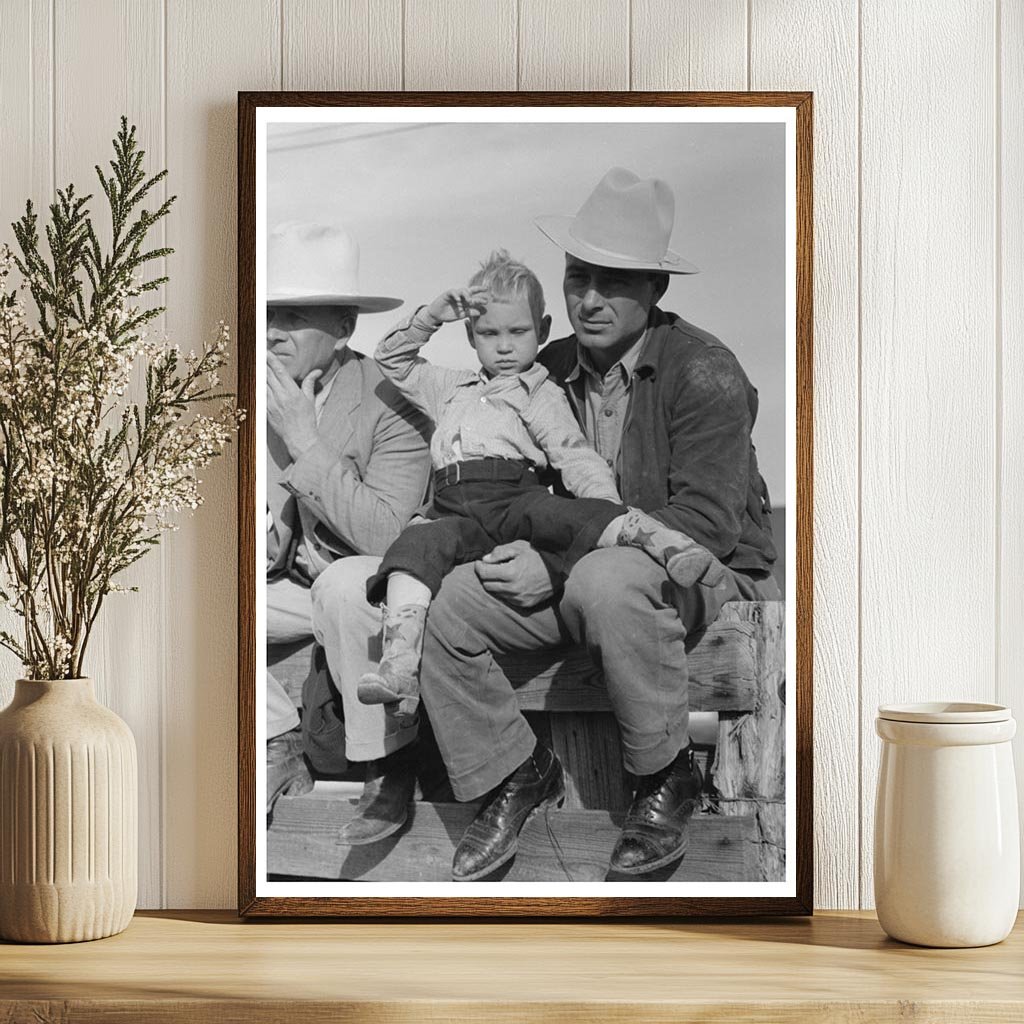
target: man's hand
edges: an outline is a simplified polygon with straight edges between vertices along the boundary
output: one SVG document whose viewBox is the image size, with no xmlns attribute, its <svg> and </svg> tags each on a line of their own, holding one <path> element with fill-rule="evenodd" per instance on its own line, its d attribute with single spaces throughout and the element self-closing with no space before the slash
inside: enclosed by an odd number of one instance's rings
<svg viewBox="0 0 1024 1024">
<path fill-rule="evenodd" d="M 287 372 L 279 358 L 269 351 L 267 357 L 267 409 L 268 425 L 284 442 L 293 461 L 316 443 L 318 438 L 314 398 L 314 385 L 323 372 L 315 369 L 305 377 L 300 388 Z"/>
<path fill-rule="evenodd" d="M 522 539 L 497 547 L 474 564 L 478 577 L 486 590 L 514 608 L 525 610 L 533 608 L 552 597 L 554 590 L 547 568 L 538 552 Z"/>
</svg>

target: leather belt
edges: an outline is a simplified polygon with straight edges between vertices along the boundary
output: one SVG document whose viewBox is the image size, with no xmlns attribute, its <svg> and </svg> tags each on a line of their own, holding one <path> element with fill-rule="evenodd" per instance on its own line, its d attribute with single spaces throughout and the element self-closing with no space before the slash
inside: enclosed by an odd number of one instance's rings
<svg viewBox="0 0 1024 1024">
<path fill-rule="evenodd" d="M 459 483 L 487 481 L 525 482 L 529 483 L 537 481 L 533 467 L 530 463 L 496 458 L 487 458 L 453 463 L 434 472 L 433 482 L 435 492 Z"/>
</svg>

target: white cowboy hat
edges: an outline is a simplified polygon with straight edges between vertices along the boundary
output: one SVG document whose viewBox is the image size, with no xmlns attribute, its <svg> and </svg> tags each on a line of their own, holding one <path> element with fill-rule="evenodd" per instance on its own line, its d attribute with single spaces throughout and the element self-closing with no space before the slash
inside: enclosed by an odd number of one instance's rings
<svg viewBox="0 0 1024 1024">
<path fill-rule="evenodd" d="M 350 306 L 364 313 L 381 312 L 397 308 L 404 301 L 399 298 L 360 294 L 358 283 L 359 250 L 355 239 L 340 225 L 286 222 L 272 229 L 268 237 L 267 256 L 267 304 L 273 306 L 285 305 L 308 306 L 315 305 Z"/>
<path fill-rule="evenodd" d="M 668 248 L 674 221 L 674 198 L 670 185 L 659 179 L 642 179 L 627 169 L 616 167 L 607 172 L 575 216 L 546 216 L 535 218 L 536 225 L 552 241 L 571 255 L 593 265 L 621 269 L 658 271 L 673 274 L 699 273 L 699 269 Z"/>
</svg>

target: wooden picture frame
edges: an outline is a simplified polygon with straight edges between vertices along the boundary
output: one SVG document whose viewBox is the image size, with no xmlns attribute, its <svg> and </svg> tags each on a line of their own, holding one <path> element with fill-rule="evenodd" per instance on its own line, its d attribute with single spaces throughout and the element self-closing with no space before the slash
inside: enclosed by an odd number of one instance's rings
<svg viewBox="0 0 1024 1024">
<path fill-rule="evenodd" d="M 618 917 L 807 915 L 813 908 L 812 755 L 812 96 L 806 92 L 694 93 L 385 93 L 241 92 L 238 101 L 238 403 L 249 411 L 240 433 L 238 492 L 239 565 L 238 872 L 239 913 L 246 916 L 421 917 Z M 783 313 L 784 417 L 787 523 L 783 528 L 790 571 L 780 608 L 736 606 L 721 617 L 692 651 L 707 647 L 709 688 L 719 694 L 695 706 L 720 707 L 735 732 L 748 728 L 786 778 L 780 820 L 778 794 L 751 801 L 740 779 L 731 795 L 719 791 L 717 809 L 689 827 L 719 828 L 710 860 L 742 857 L 749 873 L 720 896 L 710 894 L 717 882 L 667 884 L 606 881 L 575 896 L 573 882 L 528 888 L 525 894 L 509 882 L 499 896 L 490 885 L 483 896 L 472 884 L 439 883 L 421 896 L 402 885 L 313 881 L 300 859 L 288 861 L 288 872 L 276 871 L 266 858 L 270 839 L 256 794 L 263 792 L 260 706 L 267 700 L 259 678 L 267 643 L 258 630 L 259 542 L 258 468 L 265 456 L 258 446 L 258 420 L 267 413 L 256 391 L 265 349 L 259 342 L 262 232 L 267 224 L 266 199 L 266 125 L 276 117 L 298 116 L 348 124 L 359 110 L 362 124 L 370 107 L 384 121 L 480 125 L 492 115 L 507 123 L 511 107 L 531 126 L 546 111 L 555 125 L 590 123 L 604 111 L 642 124 L 649 118 L 663 125 L 734 125 L 777 124 L 784 126 L 784 156 L 773 180 L 782 180 L 785 230 L 776 252 L 785 253 L 785 294 L 771 298 Z M 286 797 L 297 836 L 306 821 L 312 832 L 295 843 L 327 848 L 330 816 L 337 806 L 327 799 L 299 814 L 300 802 L 315 797 Z M 529 665 L 520 674 L 524 692 L 537 691 L 525 708 L 574 707 L 571 694 L 558 696 L 549 679 L 531 683 Z M 749 850 L 770 848 L 772 827 L 786 846 L 769 870 Z M 742 708 L 730 682 L 744 675 L 738 660 L 723 666 L 713 659 L 733 650 L 747 668 Z M 544 280 L 552 311 L 558 305 L 556 281 Z M 590 763 L 595 776 L 611 761 L 606 751 Z M 596 183 L 603 168 L 589 166 L 579 180 Z M 757 881 L 756 872 L 782 873 L 776 882 Z M 601 743 L 617 743 L 614 725 L 609 739 L 607 716 Z M 394 850 L 413 829 L 412 823 L 392 841 Z M 755 735 L 763 727 L 775 731 L 770 741 Z M 589 186 L 576 189 L 581 203 Z M 574 212 L 541 208 L 536 213 Z M 391 323 L 380 318 L 380 334 Z"/>
</svg>

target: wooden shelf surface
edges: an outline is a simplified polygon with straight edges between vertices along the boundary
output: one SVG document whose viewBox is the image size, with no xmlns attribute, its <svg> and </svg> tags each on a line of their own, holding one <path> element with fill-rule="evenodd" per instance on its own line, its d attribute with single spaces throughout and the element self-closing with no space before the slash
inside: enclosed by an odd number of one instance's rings
<svg viewBox="0 0 1024 1024">
<path fill-rule="evenodd" d="M 363 1022 L 479 1021 L 516 1022 L 759 1022 L 803 1021 L 868 1024 L 885 1021 L 972 1022 L 1024 1021 L 1024 917 L 1006 943 L 981 949 L 932 951 L 887 940 L 870 912 L 827 912 L 808 918 L 740 922 L 572 923 L 496 923 L 239 921 L 231 911 L 139 913 L 125 934 L 97 942 L 59 946 L 0 945 L 0 1023 L 155 1021 L 230 1024 L 244 1021 Z"/>
</svg>

